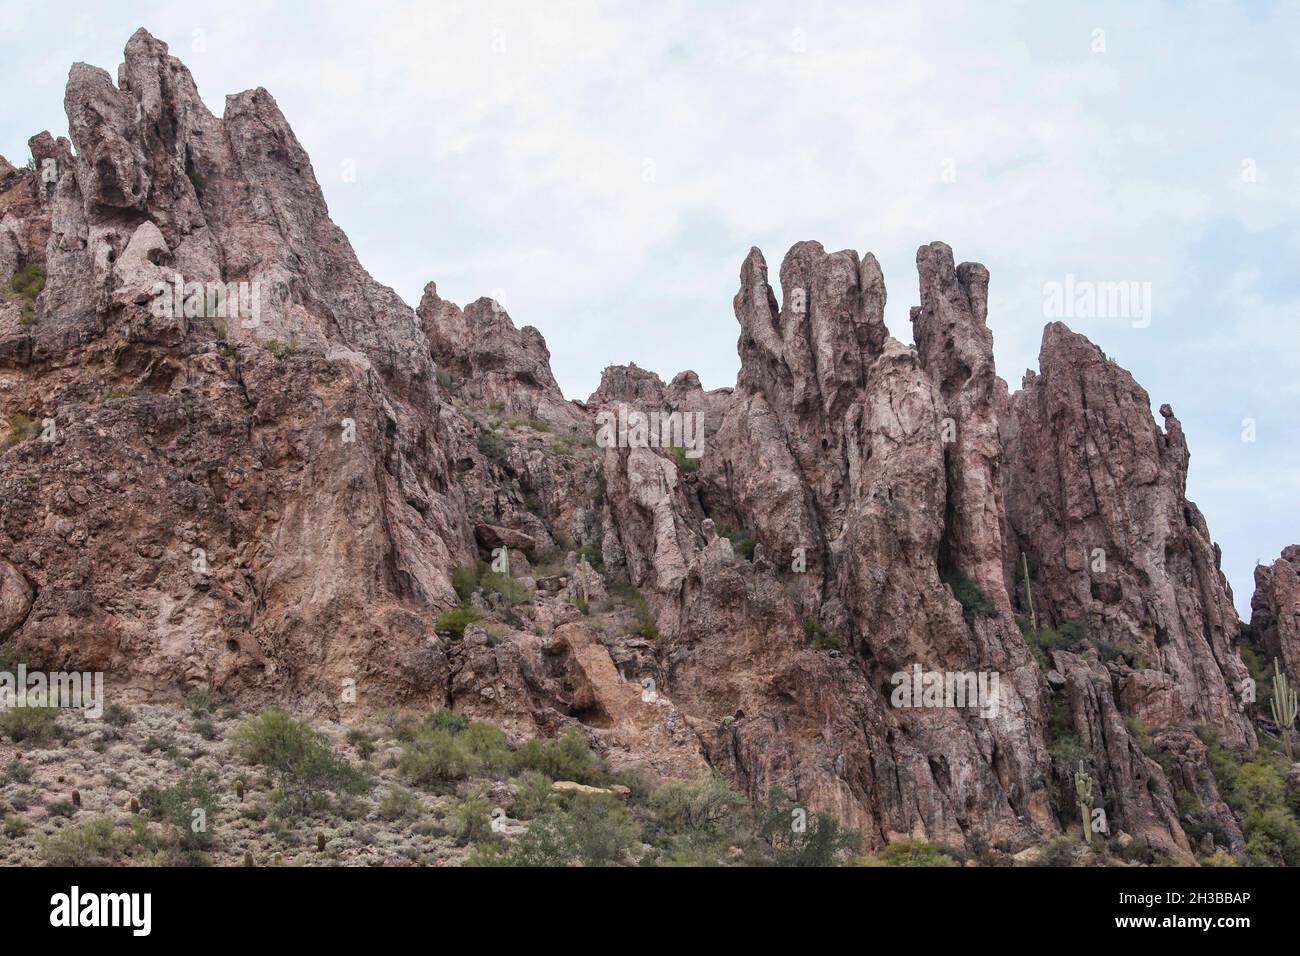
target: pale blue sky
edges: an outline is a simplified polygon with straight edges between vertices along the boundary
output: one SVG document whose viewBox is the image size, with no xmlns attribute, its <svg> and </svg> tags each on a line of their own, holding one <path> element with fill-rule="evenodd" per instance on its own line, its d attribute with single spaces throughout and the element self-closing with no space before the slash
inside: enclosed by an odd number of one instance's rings
<svg viewBox="0 0 1300 956">
<path fill-rule="evenodd" d="M 692 367 L 710 388 L 735 382 L 737 327 L 730 306 L 741 261 L 751 244 L 763 248 L 774 273 L 786 248 L 803 238 L 879 256 L 889 291 L 888 324 L 896 337 L 909 340 L 908 308 L 917 302 L 916 246 L 937 238 L 991 269 L 990 317 L 999 369 L 1014 389 L 1037 357 L 1045 284 L 1065 279 L 1150 282 L 1154 317 L 1145 329 L 1124 318 L 1070 320 L 1181 417 L 1193 452 L 1189 491 L 1205 512 L 1242 612 L 1248 614 L 1253 564 L 1300 540 L 1300 331 L 1300 101 L 1294 95 L 1300 40 L 1298 3 L 776 3 L 309 3 L 52 3 L 0 2 L 0 56 L 6 87 L 0 121 L 0 153 L 20 164 L 33 131 L 67 132 L 62 100 L 68 65 L 79 59 L 116 71 L 127 36 L 143 24 L 190 66 L 208 107 L 220 114 L 226 94 L 261 85 L 271 90 L 312 158 L 334 219 L 346 230 L 367 269 L 414 305 L 426 280 L 458 303 L 489 294 L 546 335 L 565 395 L 585 399 L 607 363 L 634 361 L 665 376 Z M 1256 420 L 1257 441 L 1242 442 L 1242 419 Z"/>
</svg>

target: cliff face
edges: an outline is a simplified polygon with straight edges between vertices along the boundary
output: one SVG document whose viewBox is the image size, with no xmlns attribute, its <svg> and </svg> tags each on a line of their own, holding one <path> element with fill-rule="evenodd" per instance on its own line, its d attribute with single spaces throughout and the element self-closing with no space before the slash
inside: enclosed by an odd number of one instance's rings
<svg viewBox="0 0 1300 956">
<path fill-rule="evenodd" d="M 36 264 L 48 278 L 35 302 L 0 303 L 0 412 L 14 437 L 0 459 L 0 637 L 36 666 L 102 669 L 120 690 L 162 696 L 200 682 L 249 701 L 276 700 L 338 716 L 395 704 L 452 706 L 521 734 L 580 728 L 617 764 L 637 763 L 671 775 L 717 768 L 758 800 L 774 785 L 837 815 L 875 847 L 905 834 L 961 845 L 976 835 L 1020 849 L 1047 840 L 1076 819 L 1071 774 L 1085 760 L 1112 830 L 1143 837 L 1181 861 L 1208 849 L 1188 839 L 1179 810 L 1186 797 L 1218 821 L 1222 846 L 1239 849 L 1242 832 L 1215 788 L 1197 723 L 1243 753 L 1256 745 L 1232 600 L 1202 516 L 1184 496 L 1189 452 L 1172 410 L 1156 425 L 1146 392 L 1088 341 L 1057 323 L 1046 328 L 1039 366 L 1014 396 L 996 373 L 986 316 L 990 273 L 937 242 L 920 248 L 911 347 L 884 327 L 885 282 L 875 257 L 800 242 L 782 260 L 779 298 L 758 249 L 743 260 L 735 302 L 741 366 L 735 389 L 704 391 L 691 371 L 668 383 L 637 367 L 610 368 L 586 404 L 563 399 L 542 337 L 484 298 L 460 310 L 429 285 L 416 312 L 369 277 L 330 218 L 307 157 L 265 90 L 230 96 L 221 119 L 206 111 L 184 66 L 143 30 L 131 38 L 118 77 L 76 64 L 65 100 L 73 142 L 33 136 L 34 171 L 0 167 L 0 279 Z M 1296 676 L 1296 561 L 1258 571 L 1257 627 Z M 897 677 L 916 668 L 984 680 L 979 706 L 899 706 Z M 249 308 L 216 314 L 205 290 L 158 309 L 178 279 L 245 289 Z M 514 585 L 482 590 L 452 573 L 479 559 L 509 560 Z M 686 441 L 636 441 L 636 414 L 672 414 Z M 463 599 L 482 618 L 451 640 L 436 620 Z"/>
</svg>

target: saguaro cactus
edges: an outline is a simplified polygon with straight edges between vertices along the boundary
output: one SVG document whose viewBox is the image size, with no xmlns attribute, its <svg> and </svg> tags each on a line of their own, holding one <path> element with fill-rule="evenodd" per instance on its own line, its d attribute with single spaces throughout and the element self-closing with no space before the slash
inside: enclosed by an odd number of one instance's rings
<svg viewBox="0 0 1300 956">
<path fill-rule="evenodd" d="M 1022 562 L 1026 591 L 1027 603 L 1028 601 L 1032 629 L 1036 634 L 1037 628 L 1036 615 L 1033 604 L 1032 593 L 1027 556 L 1022 550 Z"/>
<path fill-rule="evenodd" d="M 1273 718 L 1279 729 L 1289 763 L 1294 761 L 1291 740 L 1291 734 L 1297 715 L 1297 692 L 1289 687 L 1288 679 L 1275 658 L 1274 667 L 1273 692 L 1270 704 Z"/>
<path fill-rule="evenodd" d="M 1074 780 L 1076 792 L 1082 817 L 1082 824 L 1085 838 L 1090 844 L 1092 841 L 1091 821 L 1093 798 L 1093 788 L 1091 776 L 1086 769 L 1084 761 L 1080 759 L 1078 769 L 1074 775 Z"/>
</svg>

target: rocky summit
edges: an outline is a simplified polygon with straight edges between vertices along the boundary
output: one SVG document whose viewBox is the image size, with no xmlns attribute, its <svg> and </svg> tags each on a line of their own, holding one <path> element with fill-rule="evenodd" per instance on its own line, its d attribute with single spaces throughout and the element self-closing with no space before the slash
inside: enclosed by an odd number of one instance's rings
<svg viewBox="0 0 1300 956">
<path fill-rule="evenodd" d="M 994 366 L 989 271 L 933 241 L 916 252 L 919 295 L 909 330 L 885 328 L 886 282 L 875 256 L 803 241 L 786 252 L 775 278 L 758 248 L 742 257 L 734 302 L 740 369 L 734 388 L 706 390 L 691 370 L 668 381 L 635 365 L 608 368 L 586 402 L 563 397 L 543 337 L 485 297 L 460 308 L 429 283 L 416 309 L 369 276 L 329 213 L 310 160 L 266 89 L 228 96 L 222 116 L 207 111 L 185 66 L 144 29 L 130 37 L 118 75 L 74 64 L 64 99 L 71 139 L 35 134 L 27 166 L 0 165 L 0 637 L 10 670 L 103 673 L 108 700 L 150 709 L 149 727 L 170 726 L 162 709 L 196 697 L 242 712 L 278 707 L 327 727 L 339 753 L 348 727 L 402 726 L 397 714 L 498 729 L 511 760 L 566 740 L 606 768 L 572 787 L 615 792 L 617 774 L 645 774 L 660 787 L 711 779 L 753 808 L 784 799 L 854 835 L 854 859 L 877 859 L 894 845 L 943 847 L 946 860 L 1300 863 L 1290 722 L 1271 702 L 1284 679 L 1300 683 L 1300 545 L 1257 570 L 1252 622 L 1240 621 L 1205 519 L 1186 495 L 1190 448 L 1179 419 L 1090 341 L 1058 322 L 1045 327 L 1038 365 L 1012 394 Z M 525 792 L 500 760 L 442 775 Z M 419 785 L 422 731 L 403 731 L 410 749 L 386 768 Z M 120 776 L 89 800 L 112 815 L 138 799 Z M 226 846 L 232 862 L 271 851 L 249 837 Z M 1277 781 L 1277 806 L 1266 806 L 1244 777 Z M 492 834 L 525 832 L 519 806 Z M 529 773 L 579 777 L 528 757 Z M 16 765 L 39 754 L 15 732 Z M 96 753 L 131 743 L 117 732 Z"/>
</svg>

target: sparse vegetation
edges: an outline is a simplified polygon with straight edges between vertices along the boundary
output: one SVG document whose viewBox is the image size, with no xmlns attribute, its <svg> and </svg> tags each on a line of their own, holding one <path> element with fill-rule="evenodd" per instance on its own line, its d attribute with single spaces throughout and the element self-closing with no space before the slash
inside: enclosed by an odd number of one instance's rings
<svg viewBox="0 0 1300 956">
<path fill-rule="evenodd" d="M 247 719 L 236 731 L 234 738 L 237 750 L 247 762 L 266 767 L 276 778 L 277 788 L 274 798 L 277 811 L 291 819 L 320 806 L 328 793 L 339 795 L 363 793 L 370 787 L 367 775 L 334 753 L 327 740 L 303 721 L 297 720 L 279 708 L 269 708 L 256 717 Z"/>
<path fill-rule="evenodd" d="M 944 847 L 914 838 L 903 838 L 890 844 L 878 852 L 869 856 L 853 858 L 850 865 L 873 867 L 954 867 L 960 864 Z"/>
<path fill-rule="evenodd" d="M 963 615 L 968 625 L 973 625 L 976 618 L 990 616 L 996 613 L 992 602 L 976 582 L 956 572 L 943 576 L 944 583 L 948 585 L 962 609 Z"/>
<path fill-rule="evenodd" d="M 484 615 L 476 609 L 465 604 L 441 613 L 435 623 L 435 630 L 439 635 L 447 637 L 452 640 L 459 640 L 463 638 L 466 627 L 482 620 Z"/>
<path fill-rule="evenodd" d="M 16 743 L 41 744 L 47 743 L 55 734 L 58 708 L 51 706 L 27 706 L 11 706 L 0 709 L 0 731 Z"/>
<path fill-rule="evenodd" d="M 499 466 L 503 467 L 507 464 L 509 452 L 512 444 L 508 439 L 489 429 L 481 429 L 478 434 L 476 441 L 477 448 L 486 458 Z"/>
</svg>

